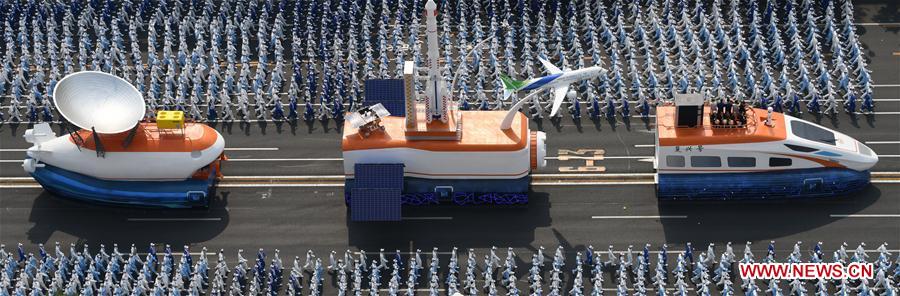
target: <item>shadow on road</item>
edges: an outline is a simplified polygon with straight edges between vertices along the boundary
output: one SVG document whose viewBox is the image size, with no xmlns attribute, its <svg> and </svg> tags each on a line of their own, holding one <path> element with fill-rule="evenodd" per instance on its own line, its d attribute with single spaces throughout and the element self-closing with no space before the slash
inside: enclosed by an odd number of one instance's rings
<svg viewBox="0 0 900 296">
<path fill-rule="evenodd" d="M 695 246 L 704 246 L 708 243 L 736 242 L 768 240 L 805 232 L 834 222 L 842 218 L 832 218 L 829 214 L 850 214 L 857 213 L 869 207 L 881 198 L 882 192 L 878 187 L 871 185 L 858 193 L 827 199 L 732 201 L 660 201 L 658 205 L 660 216 L 691 214 L 687 219 L 661 219 L 667 243 L 680 243 L 693 242 Z"/>
<path fill-rule="evenodd" d="M 27 233 L 28 239 L 32 244 L 47 243 L 54 232 L 62 232 L 80 238 L 78 243 L 85 243 L 96 246 L 102 243 L 110 246 L 113 242 L 125 246 L 132 244 L 146 247 L 149 243 L 170 244 L 180 250 L 181 246 L 208 241 L 222 232 L 229 224 L 229 213 L 226 209 L 228 202 L 228 193 L 210 193 L 213 197 L 209 209 L 160 209 L 113 207 L 104 205 L 92 204 L 61 198 L 42 190 L 40 195 L 35 198 L 29 219 L 34 225 Z"/>
<path fill-rule="evenodd" d="M 529 248 L 534 239 L 534 229 L 551 225 L 549 194 L 541 192 L 532 192 L 529 204 L 522 206 L 459 206 L 451 205 L 416 207 L 404 207 L 403 212 L 404 219 L 434 219 L 452 217 L 452 220 L 405 220 L 401 222 L 374 223 L 370 222 L 352 222 L 347 220 L 349 235 L 349 244 L 360 249 L 375 250 L 382 248 L 389 250 L 399 249 L 404 251 L 415 248 L 427 251 L 433 247 L 462 246 L 476 248 L 496 246 Z"/>
</svg>

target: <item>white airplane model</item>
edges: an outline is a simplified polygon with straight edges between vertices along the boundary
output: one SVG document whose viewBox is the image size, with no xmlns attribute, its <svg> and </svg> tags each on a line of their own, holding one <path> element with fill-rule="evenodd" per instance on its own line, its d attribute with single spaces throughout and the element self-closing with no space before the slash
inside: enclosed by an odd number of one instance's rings
<svg viewBox="0 0 900 296">
<path fill-rule="evenodd" d="M 549 88 L 553 88 L 554 98 L 550 117 L 555 116 L 562 102 L 569 91 L 570 84 L 583 80 L 596 77 L 606 72 L 603 68 L 596 66 L 575 70 L 566 69 L 565 71 L 560 69 L 545 59 L 539 58 L 541 63 L 550 75 L 526 80 L 515 80 L 505 75 L 501 75 L 501 79 L 504 84 L 504 100 L 516 92 L 521 91 L 541 90 Z"/>
</svg>

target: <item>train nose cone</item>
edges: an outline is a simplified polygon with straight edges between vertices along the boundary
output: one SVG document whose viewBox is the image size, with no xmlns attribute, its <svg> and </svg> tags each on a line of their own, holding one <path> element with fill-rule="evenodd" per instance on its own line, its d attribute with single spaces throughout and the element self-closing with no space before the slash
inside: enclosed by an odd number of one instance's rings
<svg viewBox="0 0 900 296">
<path fill-rule="evenodd" d="M 870 148 L 862 143 L 857 141 L 858 150 L 861 157 L 860 158 L 858 170 L 868 170 L 875 166 L 879 159 L 878 155 Z"/>
</svg>

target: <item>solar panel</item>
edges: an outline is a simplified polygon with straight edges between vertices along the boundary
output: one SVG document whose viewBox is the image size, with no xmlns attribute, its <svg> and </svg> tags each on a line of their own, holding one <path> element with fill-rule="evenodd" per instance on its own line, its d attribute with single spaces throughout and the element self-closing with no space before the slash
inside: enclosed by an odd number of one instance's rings
<svg viewBox="0 0 900 296">
<path fill-rule="evenodd" d="M 405 116 L 405 96 L 404 81 L 401 79 L 370 79 L 365 81 L 365 105 L 369 106 L 381 103 L 388 112 L 394 116 Z"/>
<path fill-rule="evenodd" d="M 355 188 L 394 188 L 403 189 L 403 164 L 355 164 L 354 171 Z"/>
<path fill-rule="evenodd" d="M 351 217 L 351 221 L 397 221 L 401 220 L 401 190 L 398 188 L 352 188 L 351 209 L 350 213 Z"/>
<path fill-rule="evenodd" d="M 362 108 L 354 112 L 349 113 L 345 118 L 345 120 L 349 121 L 351 125 L 351 128 L 356 129 L 367 124 L 372 122 L 379 118 L 381 118 L 392 115 L 385 109 L 381 103 L 377 103 L 379 104 L 372 105 L 366 108 Z"/>
</svg>

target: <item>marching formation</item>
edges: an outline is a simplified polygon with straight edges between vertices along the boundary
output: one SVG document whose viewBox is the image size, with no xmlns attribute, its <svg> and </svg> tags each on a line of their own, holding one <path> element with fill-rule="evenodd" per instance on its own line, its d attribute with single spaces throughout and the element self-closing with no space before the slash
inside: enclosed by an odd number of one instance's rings
<svg viewBox="0 0 900 296">
<path fill-rule="evenodd" d="M 149 112 L 161 109 L 184 110 L 193 120 L 266 120 L 339 118 L 361 104 L 364 80 L 402 77 L 402 61 L 411 59 L 422 65 L 423 1 L 370 0 L 250 1 L 151 0 L 83 1 L 13 1 L 0 3 L 0 29 L 5 40 L 0 57 L 0 122 L 56 121 L 52 99 L 54 85 L 66 74 L 85 70 L 109 72 L 133 83 L 143 93 Z M 539 77 L 536 60 L 545 59 L 565 69 L 596 65 L 610 70 L 597 78 L 578 83 L 568 101 L 570 116 L 629 116 L 632 107 L 645 117 L 656 103 L 671 99 L 675 93 L 703 93 L 708 99 L 729 98 L 792 113 L 873 112 L 871 74 L 853 22 L 853 6 L 850 0 L 827 1 L 687 0 L 610 1 L 596 0 L 498 0 L 464 1 L 444 0 L 438 4 L 445 82 L 460 91 L 458 101 L 460 109 L 502 109 L 519 98 L 503 98 L 503 77 Z M 543 116 L 552 100 L 531 101 L 532 116 Z"/>
<path fill-rule="evenodd" d="M 428 254 L 418 250 L 412 253 L 385 253 L 384 249 L 370 258 L 365 251 L 338 253 L 332 250 L 325 259 L 308 250 L 304 258 L 297 256 L 285 266 L 277 249 L 270 255 L 260 248 L 254 261 L 247 260 L 239 249 L 230 268 L 223 249 L 212 255 L 204 248 L 195 256 L 186 245 L 179 257 L 167 244 L 160 255 L 154 244 L 141 254 L 133 244 L 127 253 L 122 253 L 115 244 L 109 252 L 102 244 L 93 255 L 87 246 L 70 245 L 67 249 L 57 243 L 52 253 L 39 244 L 37 254 L 27 253 L 21 243 L 12 255 L 0 244 L 0 295 L 312 295 L 423 295 L 595 295 L 614 294 L 618 296 L 639 295 L 733 295 L 739 290 L 746 295 L 852 295 L 897 295 L 900 277 L 900 255 L 893 262 L 885 243 L 873 251 L 867 251 L 865 242 L 849 252 L 846 242 L 831 253 L 826 253 L 821 242 L 804 251 L 801 242 L 797 242 L 789 254 L 777 254 L 774 240 L 768 246 L 763 256 L 756 257 L 748 241 L 740 258 L 734 251 L 730 242 L 721 251 L 711 244 L 704 250 L 695 250 L 689 242 L 682 251 L 669 251 L 665 244 L 652 252 L 649 243 L 637 252 L 629 245 L 626 251 L 595 250 L 592 245 L 583 250 L 566 250 L 560 246 L 550 253 L 540 246 L 523 267 L 528 258 L 519 257 L 512 248 L 507 248 L 505 256 L 495 247 L 480 255 L 475 250 L 440 252 L 435 248 Z M 737 278 L 735 268 L 738 263 L 796 263 L 800 262 L 873 263 L 875 278 L 856 280 L 751 280 Z"/>
</svg>

